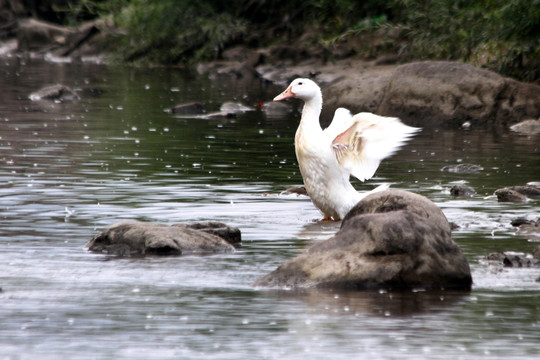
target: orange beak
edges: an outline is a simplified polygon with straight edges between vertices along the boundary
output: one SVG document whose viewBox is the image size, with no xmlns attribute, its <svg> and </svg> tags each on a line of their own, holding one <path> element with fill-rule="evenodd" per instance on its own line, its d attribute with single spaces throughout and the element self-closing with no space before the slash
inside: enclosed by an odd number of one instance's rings
<svg viewBox="0 0 540 360">
<path fill-rule="evenodd" d="M 284 100 L 288 98 L 294 97 L 297 95 L 293 93 L 292 90 L 291 86 L 290 85 L 287 89 L 280 94 L 276 96 L 273 100 L 274 101 L 279 101 Z"/>
</svg>

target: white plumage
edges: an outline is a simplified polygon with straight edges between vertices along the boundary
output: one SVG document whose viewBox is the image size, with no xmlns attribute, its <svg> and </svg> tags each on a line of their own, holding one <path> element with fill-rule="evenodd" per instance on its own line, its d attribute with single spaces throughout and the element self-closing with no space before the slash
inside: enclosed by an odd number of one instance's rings
<svg viewBox="0 0 540 360">
<path fill-rule="evenodd" d="M 320 127 L 319 118 L 322 106 L 322 94 L 318 85 L 310 79 L 295 79 L 284 92 L 274 98 L 274 102 L 293 97 L 299 98 L 305 102 L 300 123 L 295 136 L 295 148 L 297 158 L 306 189 L 314 205 L 321 210 L 327 220 L 341 220 L 357 202 L 370 193 L 387 189 L 388 185 L 382 185 L 369 192 L 360 193 L 348 182 L 351 174 L 363 182 L 373 176 L 381 161 L 393 154 L 420 129 L 405 125 L 397 118 L 380 116 L 365 112 L 352 115 L 348 109 L 338 108 L 329 127 L 324 130 Z"/>
</svg>

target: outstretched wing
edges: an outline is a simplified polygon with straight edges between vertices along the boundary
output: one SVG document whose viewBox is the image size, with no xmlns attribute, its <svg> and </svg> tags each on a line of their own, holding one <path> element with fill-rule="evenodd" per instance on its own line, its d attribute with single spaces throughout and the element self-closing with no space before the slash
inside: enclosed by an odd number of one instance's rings
<svg viewBox="0 0 540 360">
<path fill-rule="evenodd" d="M 328 138 L 333 139 L 341 133 L 350 127 L 353 123 L 353 116 L 351 112 L 347 109 L 343 108 L 339 108 L 335 111 L 333 119 L 329 126 L 324 130 L 325 136 L 328 136 Z"/>
<path fill-rule="evenodd" d="M 342 168 L 360 180 L 363 181 L 372 177 L 377 169 L 381 161 L 395 153 L 412 136 L 421 129 L 405 125 L 397 118 L 379 116 L 371 113 L 360 113 L 352 117 L 352 125 L 335 137 L 332 143 L 332 147 L 335 153 L 338 162 Z"/>
</svg>

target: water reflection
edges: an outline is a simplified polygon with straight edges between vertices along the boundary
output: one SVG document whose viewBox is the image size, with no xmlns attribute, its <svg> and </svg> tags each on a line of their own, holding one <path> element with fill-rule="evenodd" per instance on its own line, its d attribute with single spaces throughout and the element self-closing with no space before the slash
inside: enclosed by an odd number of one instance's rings
<svg viewBox="0 0 540 360">
<path fill-rule="evenodd" d="M 295 298 L 303 301 L 318 314 L 339 315 L 347 314 L 351 316 L 368 315 L 387 317 L 410 317 L 423 314 L 431 314 L 450 311 L 457 311 L 457 306 L 463 306 L 470 296 L 469 292 L 439 291 L 427 291 L 421 290 L 397 292 L 379 291 L 368 291 L 364 292 L 350 291 L 335 291 L 317 290 L 305 291 L 283 290 L 273 290 L 267 292 L 281 298 Z"/>
</svg>

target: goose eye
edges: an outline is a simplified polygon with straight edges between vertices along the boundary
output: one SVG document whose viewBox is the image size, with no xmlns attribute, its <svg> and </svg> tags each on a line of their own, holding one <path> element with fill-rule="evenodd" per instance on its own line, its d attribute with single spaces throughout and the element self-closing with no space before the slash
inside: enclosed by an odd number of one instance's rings
<svg viewBox="0 0 540 360">
<path fill-rule="evenodd" d="M 303 83 L 301 82 L 299 82 L 298 85 L 303 85 Z"/>
</svg>

